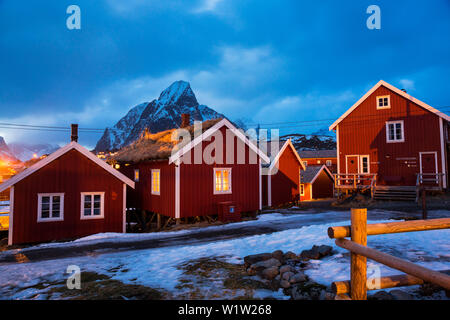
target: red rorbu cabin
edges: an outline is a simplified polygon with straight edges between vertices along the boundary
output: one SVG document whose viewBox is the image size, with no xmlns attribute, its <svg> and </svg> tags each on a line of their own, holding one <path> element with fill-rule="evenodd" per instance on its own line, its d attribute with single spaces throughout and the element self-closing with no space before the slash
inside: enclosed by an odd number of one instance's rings
<svg viewBox="0 0 450 320">
<path fill-rule="evenodd" d="M 225 213 L 234 213 L 240 217 L 240 212 L 255 212 L 261 209 L 262 205 L 260 172 L 262 162 L 269 162 L 269 158 L 252 142 L 226 119 L 205 120 L 197 129 L 198 124 L 182 126 L 190 140 L 187 144 L 173 137 L 178 131 L 174 129 L 156 133 L 145 133 L 133 144 L 120 150 L 114 158 L 118 163 L 122 172 L 136 182 L 136 188 L 128 193 L 128 207 L 148 211 L 174 219 L 202 216 L 217 215 L 227 220 L 233 220 L 231 215 Z M 188 124 L 190 119 L 182 121 Z"/>
<path fill-rule="evenodd" d="M 316 199 L 332 198 L 334 195 L 334 180 L 333 175 L 328 168 L 324 165 L 312 165 L 307 167 L 301 174 L 300 195 L 301 201 L 308 201 Z"/>
<path fill-rule="evenodd" d="M 336 150 L 299 150 L 298 152 L 305 166 L 311 166 L 324 165 L 333 173 L 337 173 L 337 154 Z"/>
<path fill-rule="evenodd" d="M 449 147 L 448 130 L 450 118 L 449 116 L 384 81 L 380 81 L 328 128 L 335 131 L 337 136 L 337 154 L 338 188 L 348 185 L 364 185 L 364 177 L 372 175 L 376 181 L 376 189 L 397 189 L 393 186 L 399 186 L 405 190 L 409 187 L 413 190 L 418 185 L 426 185 L 440 189 L 448 187 L 448 157 Z"/>
<path fill-rule="evenodd" d="M 278 206 L 294 202 L 300 200 L 300 178 L 301 170 L 305 170 L 305 167 L 290 139 L 284 143 L 282 147 L 276 155 L 268 168 L 267 173 L 263 174 L 262 178 L 263 186 L 263 206 Z M 269 152 L 272 146 L 268 146 L 268 150 Z"/>
<path fill-rule="evenodd" d="M 77 143 L 76 138 L 71 143 L 61 148 L 0 185 L 0 192 L 10 188 L 10 204 L 8 244 L 32 243 L 80 237 L 103 232 L 125 232 L 126 204 L 126 185 L 134 189 L 134 182 Z"/>
</svg>

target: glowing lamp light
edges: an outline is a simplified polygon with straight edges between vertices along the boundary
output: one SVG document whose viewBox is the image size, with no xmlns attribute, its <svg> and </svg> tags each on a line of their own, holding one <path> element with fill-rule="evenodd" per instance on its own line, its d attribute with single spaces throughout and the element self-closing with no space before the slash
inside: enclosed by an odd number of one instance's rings
<svg viewBox="0 0 450 320">
<path fill-rule="evenodd" d="M 39 157 L 38 156 L 35 152 L 33 155 L 34 160 L 35 159 Z"/>
</svg>

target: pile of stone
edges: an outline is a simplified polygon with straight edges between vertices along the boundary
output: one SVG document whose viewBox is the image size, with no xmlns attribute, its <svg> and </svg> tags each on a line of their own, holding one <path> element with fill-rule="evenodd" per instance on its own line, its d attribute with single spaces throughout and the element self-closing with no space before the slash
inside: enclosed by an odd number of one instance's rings
<svg viewBox="0 0 450 320">
<path fill-rule="evenodd" d="M 309 300 L 312 299 L 334 299 L 334 295 L 325 287 L 313 282 L 304 274 L 303 270 L 307 268 L 309 259 L 319 259 L 333 254 L 332 247 L 323 245 L 321 246 L 314 246 L 309 250 L 304 250 L 298 255 L 290 251 L 285 253 L 280 250 L 275 251 L 272 253 L 264 253 L 252 255 L 244 257 L 244 265 L 248 275 L 257 277 L 270 284 L 273 289 L 283 288 L 285 294 L 296 300 L 305 299 Z"/>
</svg>

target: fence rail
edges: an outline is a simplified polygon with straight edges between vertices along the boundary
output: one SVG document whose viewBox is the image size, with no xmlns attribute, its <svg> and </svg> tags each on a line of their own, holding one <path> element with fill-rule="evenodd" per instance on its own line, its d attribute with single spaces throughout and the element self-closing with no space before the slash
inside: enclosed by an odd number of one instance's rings
<svg viewBox="0 0 450 320">
<path fill-rule="evenodd" d="M 329 227 L 328 232 L 329 238 L 335 238 L 336 245 L 351 251 L 351 277 L 350 281 L 346 281 L 334 282 L 332 286 L 333 289 L 340 299 L 367 300 L 367 290 L 379 289 L 413 285 L 428 282 L 435 284 L 450 291 L 450 276 L 447 271 L 440 272 L 429 269 L 371 248 L 367 247 L 367 235 L 374 235 L 443 229 L 450 229 L 450 218 L 374 224 L 367 225 L 367 209 L 351 209 L 351 226 Z M 367 258 L 371 259 L 392 268 L 405 272 L 407 274 L 379 278 L 378 285 L 375 289 L 367 279 Z M 351 236 L 351 240 L 343 239 Z M 350 297 L 345 295 L 350 292 Z"/>
</svg>

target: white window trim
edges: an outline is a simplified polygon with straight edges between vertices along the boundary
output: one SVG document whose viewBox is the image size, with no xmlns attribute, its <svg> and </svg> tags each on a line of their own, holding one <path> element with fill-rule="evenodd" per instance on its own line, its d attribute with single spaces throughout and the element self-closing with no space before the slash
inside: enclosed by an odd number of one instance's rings
<svg viewBox="0 0 450 320">
<path fill-rule="evenodd" d="M 64 193 L 38 193 L 38 209 L 37 222 L 46 222 L 63 221 L 64 219 Z M 50 198 L 50 217 L 52 214 L 52 209 L 53 211 L 52 204 L 53 200 L 52 197 L 55 196 L 59 196 L 60 198 L 60 217 L 55 218 L 51 217 L 47 218 L 42 218 L 42 197 L 44 197 L 45 196 L 49 196 Z"/>
<path fill-rule="evenodd" d="M 301 183 L 300 186 L 300 196 L 305 196 L 305 184 Z"/>
<path fill-rule="evenodd" d="M 134 169 L 134 180 L 135 182 L 139 182 L 140 174 L 139 169 Z M 136 174 L 137 172 L 137 176 Z"/>
<path fill-rule="evenodd" d="M 308 165 L 308 161 L 303 161 L 304 166 L 307 167 Z"/>
<path fill-rule="evenodd" d="M 232 168 L 213 168 L 213 190 L 215 195 L 222 194 L 232 194 Z M 216 172 L 219 171 L 223 171 L 225 170 L 229 171 L 229 190 L 225 191 L 217 191 L 216 188 Z"/>
<path fill-rule="evenodd" d="M 154 195 L 160 195 L 161 193 L 161 174 L 160 169 L 152 169 L 151 172 L 151 194 Z M 154 191 L 153 188 L 153 174 L 154 172 L 158 172 L 159 173 L 159 177 L 158 182 L 159 180 L 159 186 L 158 190 L 160 191 Z"/>
<path fill-rule="evenodd" d="M 386 128 L 386 142 L 389 143 L 401 143 L 405 142 L 405 134 L 404 121 L 402 120 L 397 120 L 395 121 L 387 121 L 385 126 Z M 395 124 L 398 124 L 396 123 L 401 123 L 401 125 L 402 139 L 398 140 L 390 140 L 389 137 L 389 126 L 390 124 L 394 124 L 394 130 L 395 128 Z"/>
<path fill-rule="evenodd" d="M 81 192 L 80 201 L 81 199 L 80 208 L 80 218 L 81 220 L 102 219 L 104 218 L 104 198 L 105 192 Z M 86 195 L 92 195 L 90 196 L 96 195 L 100 195 L 101 197 L 100 202 L 101 200 L 100 211 L 100 215 L 93 216 L 93 212 L 94 208 L 92 205 L 91 210 L 91 216 L 85 216 L 84 213 L 84 196 Z"/>
<path fill-rule="evenodd" d="M 326 166 L 332 166 L 332 160 L 326 160 Z"/>
<path fill-rule="evenodd" d="M 359 173 L 362 174 L 370 174 L 370 156 L 368 155 L 360 155 L 359 158 L 360 164 L 359 169 L 360 167 Z M 363 170 L 363 158 L 367 158 L 367 168 L 368 172 L 362 172 Z"/>
<path fill-rule="evenodd" d="M 382 96 L 377 96 L 376 98 L 376 102 L 377 110 L 388 109 L 392 108 L 391 107 L 390 100 L 390 95 L 386 95 Z M 380 107 L 379 104 L 379 99 L 385 99 L 383 98 L 388 98 L 388 104 L 389 105 L 385 106 Z"/>
</svg>

